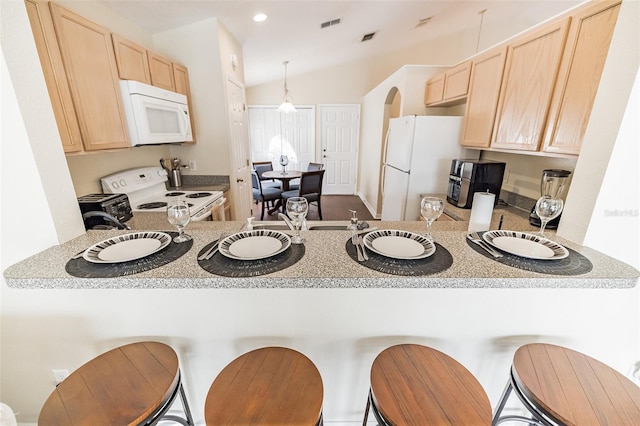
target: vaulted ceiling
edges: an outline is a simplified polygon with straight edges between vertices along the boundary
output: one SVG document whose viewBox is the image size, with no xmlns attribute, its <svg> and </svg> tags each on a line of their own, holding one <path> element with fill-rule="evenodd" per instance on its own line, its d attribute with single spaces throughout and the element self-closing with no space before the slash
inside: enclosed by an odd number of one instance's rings
<svg viewBox="0 0 640 426">
<path fill-rule="evenodd" d="M 288 68 L 289 75 L 299 74 L 406 47 L 468 28 L 478 28 L 493 25 L 510 16 L 524 16 L 534 24 L 578 4 L 580 0 L 497 0 L 493 1 L 429 0 L 416 1 L 406 0 L 267 0 L 263 1 L 225 0 L 98 0 L 116 13 L 152 33 L 157 33 L 213 17 L 217 18 L 242 45 L 245 68 L 245 84 L 249 86 L 282 78 L 284 60 L 290 61 Z M 264 22 L 254 22 L 251 17 L 260 12 L 269 16 Z M 362 42 L 363 36 L 374 33 L 372 40 Z M 341 21 L 322 28 L 322 24 L 336 20 Z"/>
</svg>

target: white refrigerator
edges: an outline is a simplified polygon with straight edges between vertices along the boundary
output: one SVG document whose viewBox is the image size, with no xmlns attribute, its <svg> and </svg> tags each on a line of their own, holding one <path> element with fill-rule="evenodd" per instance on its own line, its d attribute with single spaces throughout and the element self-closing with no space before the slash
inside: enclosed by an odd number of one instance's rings
<svg viewBox="0 0 640 426">
<path fill-rule="evenodd" d="M 461 148 L 460 141 L 463 117 L 445 116 L 404 116 L 390 120 L 387 135 L 383 169 L 382 204 L 381 220 L 392 221 L 414 221 L 420 218 L 420 194 L 447 194 L 448 180 L 452 160 L 457 158 L 474 159 L 479 158 L 479 151 Z"/>
</svg>

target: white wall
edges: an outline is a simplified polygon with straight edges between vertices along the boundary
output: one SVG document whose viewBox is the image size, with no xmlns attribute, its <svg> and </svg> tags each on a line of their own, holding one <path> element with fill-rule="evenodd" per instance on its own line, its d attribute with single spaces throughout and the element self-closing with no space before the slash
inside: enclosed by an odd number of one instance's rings
<svg viewBox="0 0 640 426">
<path fill-rule="evenodd" d="M 596 201 L 584 242 L 587 246 L 596 248 L 608 255 L 621 260 L 640 270 L 640 216 L 639 212 L 640 200 L 640 172 L 638 166 L 640 162 L 640 123 L 638 119 L 640 115 L 640 72 L 638 72 L 620 130 L 608 164 L 600 192 Z"/>
<path fill-rule="evenodd" d="M 219 39 L 219 21 L 213 18 L 154 35 L 154 39 L 168 55 L 174 57 L 188 67 L 191 91 L 197 143 L 192 146 L 172 147 L 172 155 L 181 158 L 185 164 L 190 160 L 197 160 L 198 164 L 197 174 L 213 174 L 228 175 L 230 171 L 229 156 L 229 136 L 223 80 L 223 73 L 221 69 L 221 55 Z"/>
<path fill-rule="evenodd" d="M 431 77 L 441 72 L 446 68 L 429 66 L 409 65 L 403 67 L 386 79 L 364 96 L 361 121 L 361 137 L 359 149 L 358 169 L 358 194 L 374 217 L 379 213 L 379 187 L 382 149 L 385 135 L 385 112 L 388 95 L 392 89 L 397 88 L 400 96 L 400 102 L 399 115 L 419 114 L 424 115 L 427 111 L 424 107 L 424 90 L 416 90 L 417 80 L 425 82 Z M 429 110 L 430 115 L 436 111 Z M 417 87 L 424 87 L 422 84 Z"/>
<path fill-rule="evenodd" d="M 355 290 L 177 290 L 25 290 L 9 288 L 3 277 L 0 282 L 1 350 L 0 399 L 17 411 L 19 422 L 35 422 L 40 407 L 53 388 L 52 368 L 72 370 L 100 352 L 129 341 L 147 338 L 166 341 L 179 351 L 193 413 L 200 421 L 208 387 L 220 368 L 241 352 L 263 344 L 288 344 L 308 354 L 319 366 L 325 385 L 327 419 L 359 421 L 366 397 L 367 371 L 376 352 L 397 341 L 418 341 L 440 347 L 468 366 L 490 393 L 493 401 L 503 386 L 512 346 L 531 339 L 559 341 L 598 358 L 624 373 L 639 356 L 638 290 L 482 290 Z M 28 37 L 29 26 L 22 1 L 0 1 L 0 25 L 3 61 L 0 71 L 2 92 L 2 186 L 0 214 L 1 269 L 59 242 L 56 215 L 68 215 L 63 206 L 52 205 L 50 198 L 75 199 L 61 152 L 39 146 L 39 140 L 49 140 L 56 124 L 50 109 L 40 109 L 47 94 L 43 78 L 31 75 L 37 69 L 35 47 Z M 607 170 L 628 167 L 628 152 L 617 152 L 617 144 Z M 605 188 L 615 197 L 627 196 L 627 188 L 607 183 L 615 177 L 607 174 Z M 605 235 L 610 229 L 607 221 L 594 221 L 588 225 L 593 235 Z M 24 209 L 18 212 L 7 209 L 7 201 L 19 200 Z M 625 157 L 623 165 L 617 164 L 619 157 Z M 610 247 L 615 239 L 605 241 Z"/>
<path fill-rule="evenodd" d="M 33 156 L 37 166 L 38 178 L 44 191 L 46 207 L 38 210 L 40 214 L 52 219 L 57 232 L 58 242 L 62 243 L 84 233 L 84 227 L 64 155 L 58 131 L 39 60 L 23 1 L 0 2 L 0 31 L 2 46 L 10 76 L 13 83 Z M 13 140 L 10 135 L 2 139 L 3 163 L 7 161 L 7 172 L 3 171 L 4 178 L 9 179 L 6 184 L 18 185 L 25 174 L 21 167 L 22 157 L 12 154 Z M 18 200 L 26 197 L 27 191 L 14 198 Z M 7 73 L 7 78 L 3 80 L 3 84 L 11 84 Z M 3 115 L 3 125 L 15 124 L 6 122 Z M 6 194 L 3 190 L 2 197 L 6 199 Z"/>
<path fill-rule="evenodd" d="M 563 237 L 580 244 L 585 243 L 585 237 L 591 226 L 597 200 L 601 195 L 611 197 L 615 195 L 621 199 L 627 198 L 630 191 L 637 195 L 640 182 L 631 175 L 626 175 L 623 186 L 611 179 L 605 180 L 606 175 L 613 169 L 622 170 L 634 170 L 638 168 L 637 133 L 620 131 L 626 109 L 631 105 L 633 111 L 634 103 L 628 103 L 640 64 L 640 2 L 625 0 L 622 4 L 603 71 L 598 92 L 595 99 L 590 119 L 585 132 L 582 147 L 566 202 L 566 206 L 557 233 Z M 627 232 L 604 245 L 590 246 L 603 251 L 616 251 L 615 246 L 633 247 L 637 250 L 638 236 Z M 640 219 L 637 214 L 626 221 L 637 228 Z M 638 113 L 632 114 L 628 126 L 637 126 Z M 632 196 L 629 200 L 615 205 L 632 206 L 634 201 Z M 619 163 L 612 163 L 612 156 L 615 147 Z M 603 212 L 595 213 L 595 218 L 602 218 Z M 634 208 L 638 209 L 637 197 Z"/>
</svg>

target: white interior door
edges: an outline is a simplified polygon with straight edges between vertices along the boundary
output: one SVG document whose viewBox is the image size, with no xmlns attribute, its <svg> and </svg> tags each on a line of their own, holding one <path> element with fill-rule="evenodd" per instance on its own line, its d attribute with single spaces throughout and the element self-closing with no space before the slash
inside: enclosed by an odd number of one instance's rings
<svg viewBox="0 0 640 426">
<path fill-rule="evenodd" d="M 245 89 L 243 85 L 227 76 L 227 98 L 228 104 L 232 167 L 230 179 L 231 186 L 233 217 L 236 220 L 242 220 L 247 217 L 251 217 L 252 201 L 252 190 L 250 173 L 251 169 L 250 162 L 250 147 L 247 122 L 247 115 L 245 99 Z"/>
<path fill-rule="evenodd" d="M 296 106 L 297 112 L 286 114 L 277 111 L 277 106 L 249 106 L 249 119 L 251 154 L 251 161 L 272 161 L 274 169 L 281 168 L 278 161 L 281 154 L 289 156 L 289 164 L 286 169 L 293 170 L 306 170 L 308 163 L 315 161 L 315 107 Z"/>
<path fill-rule="evenodd" d="M 325 180 L 323 188 L 323 194 L 355 194 L 357 170 L 357 152 L 359 133 L 360 105 L 322 105 L 320 109 L 321 113 L 321 138 L 322 162 L 325 166 Z"/>
</svg>

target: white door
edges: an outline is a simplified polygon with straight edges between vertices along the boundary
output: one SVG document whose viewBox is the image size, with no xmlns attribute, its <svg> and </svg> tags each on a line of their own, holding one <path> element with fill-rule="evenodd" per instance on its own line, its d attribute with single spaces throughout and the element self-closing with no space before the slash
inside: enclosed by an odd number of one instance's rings
<svg viewBox="0 0 640 426">
<path fill-rule="evenodd" d="M 248 217 L 252 216 L 251 212 L 252 206 L 252 190 L 250 173 L 251 169 L 250 162 L 250 147 L 247 122 L 247 114 L 245 100 L 245 90 L 243 85 L 227 76 L 227 94 L 229 121 L 232 164 L 230 180 L 231 186 L 233 217 L 236 220 L 243 220 Z"/>
<path fill-rule="evenodd" d="M 249 106 L 249 119 L 251 154 L 251 161 L 272 161 L 274 168 L 281 168 L 278 161 L 281 154 L 289 156 L 289 164 L 286 169 L 293 170 L 306 170 L 308 162 L 315 162 L 315 107 L 309 106 L 296 106 L 297 112 L 288 114 L 277 112 L 277 106 Z"/>
<path fill-rule="evenodd" d="M 355 194 L 357 170 L 357 151 L 359 136 L 360 105 L 321 105 L 321 136 L 322 162 L 326 171 L 323 189 L 323 194 Z"/>
</svg>

